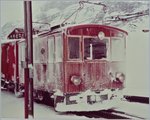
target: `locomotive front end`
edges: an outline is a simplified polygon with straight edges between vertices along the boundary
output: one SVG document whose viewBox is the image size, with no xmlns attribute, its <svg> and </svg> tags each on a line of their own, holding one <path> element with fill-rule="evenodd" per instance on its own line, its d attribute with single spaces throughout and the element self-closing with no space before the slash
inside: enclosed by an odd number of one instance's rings
<svg viewBox="0 0 150 120">
<path fill-rule="evenodd" d="M 97 110 L 108 109 L 114 107 L 116 103 L 118 103 L 122 97 L 121 93 L 125 85 L 125 57 L 126 37 L 127 33 L 120 29 L 112 27 L 100 25 L 92 24 L 86 25 L 80 25 L 68 28 L 64 36 L 65 40 L 64 57 L 65 55 L 64 66 L 64 92 L 58 91 L 55 94 L 55 105 L 57 111 L 92 111 Z"/>
</svg>

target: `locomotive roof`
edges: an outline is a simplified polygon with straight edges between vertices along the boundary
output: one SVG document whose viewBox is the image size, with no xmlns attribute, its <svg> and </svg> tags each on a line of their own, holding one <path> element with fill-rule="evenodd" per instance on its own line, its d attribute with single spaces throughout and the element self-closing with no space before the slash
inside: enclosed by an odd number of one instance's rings
<svg viewBox="0 0 150 120">
<path fill-rule="evenodd" d="M 129 34 L 125 31 L 116 27 L 104 25 L 98 24 L 73 24 L 75 25 L 70 25 L 62 26 L 61 28 L 61 25 L 57 25 L 52 27 L 51 30 L 52 31 L 46 32 L 39 34 L 39 36 L 43 36 L 44 35 L 45 36 L 51 34 L 57 33 L 62 31 L 63 30 L 76 29 L 90 27 L 98 27 L 107 28 L 111 30 L 114 30 L 122 32 L 126 34 L 127 35 Z"/>
<path fill-rule="evenodd" d="M 98 24 L 78 24 L 76 25 L 72 25 L 65 27 L 68 29 L 74 28 L 74 29 L 78 28 L 91 27 L 101 27 L 115 30 L 125 33 L 127 36 L 128 34 L 126 31 L 116 27 L 104 25 Z"/>
<path fill-rule="evenodd" d="M 24 41 L 24 39 L 15 39 L 9 40 L 11 39 L 7 40 L 9 39 L 5 40 L 1 40 L 1 44 L 14 43 L 12 42 Z"/>
<path fill-rule="evenodd" d="M 12 43 L 17 42 L 22 42 L 26 40 L 24 38 L 20 39 L 6 39 L 8 38 L 1 40 L 0 44 L 1 43 L 2 44 Z M 33 39 L 39 36 L 37 35 L 33 35 Z"/>
</svg>

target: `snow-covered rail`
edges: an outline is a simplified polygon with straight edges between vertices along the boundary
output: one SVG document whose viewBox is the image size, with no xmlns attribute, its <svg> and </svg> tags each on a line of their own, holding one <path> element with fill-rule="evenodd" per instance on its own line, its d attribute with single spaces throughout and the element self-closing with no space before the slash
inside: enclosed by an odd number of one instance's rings
<svg viewBox="0 0 150 120">
<path fill-rule="evenodd" d="M 104 110 L 100 111 L 86 112 L 71 112 L 69 113 L 74 114 L 80 116 L 85 116 L 89 118 L 99 118 L 114 119 L 147 119 L 133 114 L 132 114 L 120 111 L 117 111 L 112 109 L 110 110 Z"/>
<path fill-rule="evenodd" d="M 132 102 L 137 102 L 142 103 L 149 104 L 149 98 L 148 97 L 138 96 L 134 96 L 124 95 L 124 97 L 127 101 Z"/>
<path fill-rule="evenodd" d="M 65 112 L 60 114 L 60 116 L 62 115 L 69 116 L 67 117 L 74 115 L 72 116 L 76 115 L 78 117 L 95 118 L 115 119 L 148 119 L 149 115 L 148 108 L 149 110 L 148 104 L 144 104 L 136 102 L 121 101 L 121 104 L 115 108 L 107 110 L 98 111 L 78 112 Z M 14 95 L 9 92 L 7 92 L 3 90 L 2 93 L 3 111 L 3 114 L 8 117 L 9 115 L 9 113 L 6 114 L 6 111 L 8 111 L 8 109 L 16 107 L 16 105 L 12 105 L 11 103 L 15 101 L 20 107 L 19 106 L 20 110 L 19 108 L 20 112 L 23 106 L 23 98 L 17 99 Z M 41 111 L 44 112 L 41 114 L 40 112 L 40 115 L 44 114 L 45 115 L 46 113 L 46 115 L 52 112 L 55 114 L 59 114 L 56 112 L 55 112 L 51 103 L 48 99 L 47 99 L 39 104 L 35 103 L 35 108 L 40 107 L 38 106 L 42 107 Z M 39 109 L 35 109 L 35 114 L 37 117 L 37 113 L 39 115 L 37 112 L 39 112 Z M 13 116 L 18 116 L 17 112 L 15 112 Z M 10 106 L 8 107 L 3 107 L 5 106 Z M 45 105 L 42 105 L 43 104 Z"/>
<path fill-rule="evenodd" d="M 114 110 L 115 109 L 111 109 L 107 111 L 110 112 L 112 114 L 119 115 L 123 117 L 126 117 L 132 119 L 147 119 L 133 114 L 131 114 L 126 112 Z"/>
<path fill-rule="evenodd" d="M 89 118 L 100 118 L 113 119 L 129 119 L 129 118 L 118 115 L 116 115 L 106 111 L 95 111 L 91 112 L 71 112 L 71 114 L 74 114 L 80 116 L 85 116 Z"/>
</svg>

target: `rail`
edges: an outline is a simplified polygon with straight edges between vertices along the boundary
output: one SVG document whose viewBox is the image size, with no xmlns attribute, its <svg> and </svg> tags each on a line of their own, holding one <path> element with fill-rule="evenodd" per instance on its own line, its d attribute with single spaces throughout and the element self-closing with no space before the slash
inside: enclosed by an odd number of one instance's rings
<svg viewBox="0 0 150 120">
<path fill-rule="evenodd" d="M 132 102 L 137 102 L 142 103 L 149 104 L 149 97 L 138 96 L 134 96 L 124 95 L 124 97 L 127 101 Z"/>
</svg>

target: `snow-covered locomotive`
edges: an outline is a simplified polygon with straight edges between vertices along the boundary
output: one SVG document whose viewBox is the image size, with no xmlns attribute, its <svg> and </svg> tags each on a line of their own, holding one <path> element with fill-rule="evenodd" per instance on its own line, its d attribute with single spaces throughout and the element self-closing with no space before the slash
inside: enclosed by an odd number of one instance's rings
<svg viewBox="0 0 150 120">
<path fill-rule="evenodd" d="M 33 40 L 33 58 L 34 66 L 33 64 L 34 76 L 34 98 L 41 101 L 50 98 L 54 100 L 54 106 L 56 111 L 91 111 L 96 110 L 107 109 L 115 106 L 117 102 L 122 96 L 120 94 L 125 86 L 125 58 L 126 40 L 127 32 L 123 30 L 113 27 L 103 25 L 95 24 L 83 24 L 81 25 L 77 25 L 54 28 L 47 32 L 36 35 Z M 23 92 L 24 84 L 24 72 L 23 64 L 25 60 L 25 40 L 17 40 L 16 42 L 2 43 L 2 76 L 7 82 L 11 81 L 18 89 L 18 93 Z M 10 48 L 12 48 L 11 52 L 15 55 L 14 56 L 10 55 L 10 58 L 15 60 L 10 62 L 12 71 L 8 72 L 6 69 L 5 61 L 8 63 L 10 53 L 8 55 L 4 52 L 8 52 Z M 13 48 L 7 46 L 12 46 L 13 43 Z"/>
</svg>

